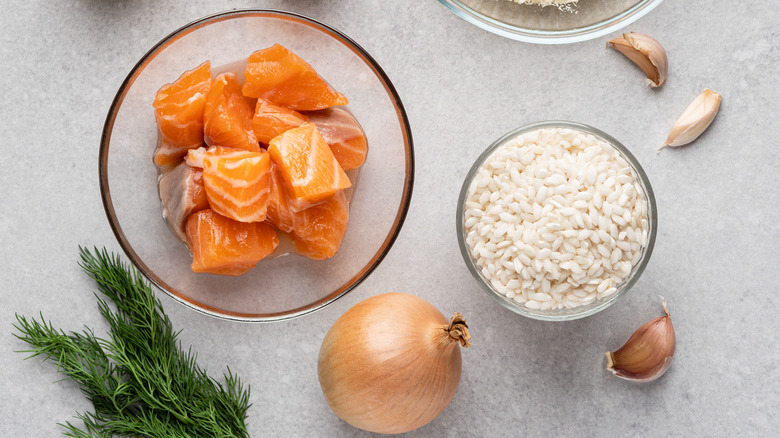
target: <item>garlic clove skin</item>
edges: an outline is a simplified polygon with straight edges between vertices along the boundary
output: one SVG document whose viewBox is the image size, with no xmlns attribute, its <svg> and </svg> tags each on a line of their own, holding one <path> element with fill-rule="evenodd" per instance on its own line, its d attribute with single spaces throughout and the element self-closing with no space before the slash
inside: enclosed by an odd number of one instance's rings
<svg viewBox="0 0 780 438">
<path fill-rule="evenodd" d="M 648 84 L 652 87 L 660 87 L 666 82 L 668 70 L 668 61 L 666 51 L 657 40 L 647 35 L 639 33 L 631 32 L 615 39 L 608 41 L 609 45 L 627 57 L 644 71 L 647 77 Z"/>
<path fill-rule="evenodd" d="M 697 138 L 707 129 L 714 119 L 718 112 L 722 99 L 721 95 L 707 88 L 685 109 L 674 125 L 665 142 L 658 150 L 659 151 L 665 147 L 670 146 L 675 147 L 685 145 L 692 142 Z"/>
<path fill-rule="evenodd" d="M 606 352 L 607 369 L 618 377 L 638 382 L 647 382 L 652 381 L 660 377 L 668 370 L 675 352 L 676 344 L 676 339 L 674 330 L 668 310 L 664 300 L 663 305 L 666 315 L 652 320 L 646 323 L 634 332 L 624 346 L 614 352 Z"/>
</svg>

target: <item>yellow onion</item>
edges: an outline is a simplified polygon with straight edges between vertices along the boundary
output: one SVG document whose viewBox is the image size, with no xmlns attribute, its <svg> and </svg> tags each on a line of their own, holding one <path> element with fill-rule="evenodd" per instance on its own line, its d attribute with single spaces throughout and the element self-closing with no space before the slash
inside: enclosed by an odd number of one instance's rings
<svg viewBox="0 0 780 438">
<path fill-rule="evenodd" d="M 319 382 L 328 405 L 341 419 L 358 428 L 373 432 L 391 434 L 407 432 L 423 426 L 437 417 L 451 401 L 458 387 L 461 373 L 461 355 L 459 345 L 470 347 L 468 328 L 460 314 L 456 313 L 449 321 L 434 307 L 426 301 L 413 295 L 398 293 L 387 293 L 367 299 L 355 305 L 341 316 L 326 334 L 320 351 L 318 365 Z"/>
</svg>

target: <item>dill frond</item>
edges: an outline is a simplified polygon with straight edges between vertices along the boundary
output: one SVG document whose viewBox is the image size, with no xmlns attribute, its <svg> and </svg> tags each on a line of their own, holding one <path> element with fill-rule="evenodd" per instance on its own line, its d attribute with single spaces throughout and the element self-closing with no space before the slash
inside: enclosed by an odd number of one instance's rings
<svg viewBox="0 0 780 438">
<path fill-rule="evenodd" d="M 64 435 L 76 438 L 97 437 L 156 437 L 167 438 L 232 437 L 241 438 L 248 437 L 245 423 L 249 404 L 249 387 L 244 387 L 239 378 L 228 369 L 224 376 L 224 386 L 197 366 L 197 356 L 189 349 L 183 350 L 170 321 L 148 283 L 137 270 L 123 263 L 117 255 L 95 248 L 93 252 L 80 247 L 80 266 L 98 285 L 99 294 L 95 294 L 100 312 L 109 324 L 108 339 L 97 337 L 91 329 L 68 333 L 57 329 L 41 315 L 39 320 L 16 314 L 15 336 L 33 348 L 25 351 L 31 357 L 41 356 L 56 363 L 58 371 L 80 384 L 82 392 L 93 405 L 94 411 L 76 414 L 84 426 L 77 426 L 70 422 L 63 423 Z"/>
</svg>

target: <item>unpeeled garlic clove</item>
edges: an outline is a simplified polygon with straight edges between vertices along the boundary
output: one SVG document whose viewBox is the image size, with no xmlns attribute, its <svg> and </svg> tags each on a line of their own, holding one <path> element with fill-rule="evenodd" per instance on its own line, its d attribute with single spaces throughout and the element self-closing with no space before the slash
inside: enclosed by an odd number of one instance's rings
<svg viewBox="0 0 780 438">
<path fill-rule="evenodd" d="M 653 87 L 661 87 L 665 82 L 667 77 L 668 63 L 666 52 L 659 42 L 653 38 L 644 34 L 631 32 L 620 37 L 610 40 L 608 44 L 623 54 L 642 69 L 646 75 L 648 83 Z"/>
<path fill-rule="evenodd" d="M 676 342 L 675 333 L 666 304 L 662 297 L 663 308 L 666 315 L 652 320 L 646 323 L 634 332 L 624 346 L 614 352 L 607 352 L 607 369 L 620 378 L 641 382 L 647 382 L 657 379 L 666 372 L 670 365 L 675 352 Z"/>
<path fill-rule="evenodd" d="M 658 150 L 668 146 L 675 147 L 685 145 L 693 141 L 707 129 L 714 119 L 718 111 L 722 99 L 721 95 L 707 88 L 688 106 L 677 120 L 665 142 Z"/>
</svg>

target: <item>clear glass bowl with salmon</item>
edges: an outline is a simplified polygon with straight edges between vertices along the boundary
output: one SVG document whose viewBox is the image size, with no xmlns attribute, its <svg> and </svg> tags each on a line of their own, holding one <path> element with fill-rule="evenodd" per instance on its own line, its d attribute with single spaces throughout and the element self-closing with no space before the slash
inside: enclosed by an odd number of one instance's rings
<svg viewBox="0 0 780 438">
<path fill-rule="evenodd" d="M 107 118 L 100 149 L 100 181 L 105 210 L 118 241 L 136 267 L 158 287 L 183 304 L 211 315 L 242 321 L 279 321 L 312 312 L 343 296 L 367 277 L 386 255 L 403 225 L 412 190 L 414 161 L 410 129 L 400 98 L 382 69 L 360 46 L 337 30 L 307 17 L 278 11 L 242 10 L 213 15 L 189 24 L 166 37 L 140 60 L 119 89 Z"/>
</svg>

